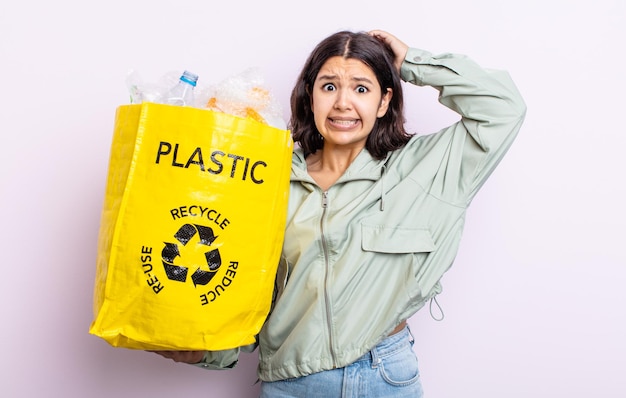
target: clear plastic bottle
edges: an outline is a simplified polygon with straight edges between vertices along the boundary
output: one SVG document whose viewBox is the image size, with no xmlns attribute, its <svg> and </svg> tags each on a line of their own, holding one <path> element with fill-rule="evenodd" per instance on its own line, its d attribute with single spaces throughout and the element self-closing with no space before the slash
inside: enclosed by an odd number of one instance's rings
<svg viewBox="0 0 626 398">
<path fill-rule="evenodd" d="M 164 103 L 171 105 L 184 106 L 193 106 L 194 102 L 194 89 L 197 83 L 198 75 L 195 74 L 188 71 L 184 71 L 178 82 L 165 96 Z"/>
</svg>

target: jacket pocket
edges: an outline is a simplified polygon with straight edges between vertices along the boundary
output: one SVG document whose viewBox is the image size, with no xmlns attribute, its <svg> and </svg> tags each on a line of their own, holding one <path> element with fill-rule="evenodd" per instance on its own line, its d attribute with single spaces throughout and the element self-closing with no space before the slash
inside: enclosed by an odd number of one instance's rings
<svg viewBox="0 0 626 398">
<path fill-rule="evenodd" d="M 430 233 L 427 229 L 379 225 L 373 225 L 361 224 L 362 238 L 362 249 L 366 251 L 384 253 L 426 253 L 433 252 L 436 248 L 434 241 Z"/>
</svg>

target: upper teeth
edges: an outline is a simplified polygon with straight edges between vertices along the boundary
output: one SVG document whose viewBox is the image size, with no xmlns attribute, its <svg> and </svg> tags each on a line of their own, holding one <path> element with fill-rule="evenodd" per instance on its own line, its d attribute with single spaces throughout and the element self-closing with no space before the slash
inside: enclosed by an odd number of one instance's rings
<svg viewBox="0 0 626 398">
<path fill-rule="evenodd" d="M 355 121 L 353 120 L 335 120 L 333 121 L 337 124 L 347 125 L 351 125 L 355 123 Z"/>
</svg>

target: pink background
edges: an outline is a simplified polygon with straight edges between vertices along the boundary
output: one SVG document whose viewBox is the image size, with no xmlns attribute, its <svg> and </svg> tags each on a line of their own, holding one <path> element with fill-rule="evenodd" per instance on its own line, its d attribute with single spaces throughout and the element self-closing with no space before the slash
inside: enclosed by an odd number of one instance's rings
<svg viewBox="0 0 626 398">
<path fill-rule="evenodd" d="M 260 67 L 287 112 L 289 92 L 304 59 L 319 40 L 340 29 L 386 29 L 413 46 L 437 52 L 467 53 L 484 66 L 509 69 L 528 103 L 528 117 L 517 142 L 476 199 L 468 214 L 467 227 L 456 264 L 444 278 L 444 290 L 439 299 L 447 318 L 441 322 L 433 321 L 426 308 L 411 319 L 427 398 L 466 397 L 498 398 L 547 397 L 626 397 L 626 267 L 625 162 L 626 134 L 624 123 L 626 8 L 622 0 L 437 1 L 321 1 L 304 3 L 280 1 L 123 1 L 89 2 L 64 0 L 4 2 L 0 9 L 1 140 L 0 187 L 2 273 L 0 287 L 1 396 L 6 397 L 256 397 L 256 354 L 244 355 L 237 369 L 216 373 L 174 363 L 150 353 L 115 348 L 87 333 L 91 319 L 97 236 L 115 108 L 129 101 L 124 81 L 128 69 L 138 70 L 148 81 L 172 70 L 190 69 L 211 83 L 251 67 Z M 456 120 L 456 116 L 437 104 L 434 90 L 406 87 L 410 130 L 422 133 L 431 132 Z"/>
</svg>

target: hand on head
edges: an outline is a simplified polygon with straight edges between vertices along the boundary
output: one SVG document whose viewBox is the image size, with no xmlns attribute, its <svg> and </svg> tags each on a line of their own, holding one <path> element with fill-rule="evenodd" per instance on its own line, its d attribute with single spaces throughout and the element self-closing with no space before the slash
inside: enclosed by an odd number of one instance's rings
<svg viewBox="0 0 626 398">
<path fill-rule="evenodd" d="M 372 30 L 367 33 L 376 38 L 389 46 L 392 50 L 394 54 L 394 64 L 399 72 L 400 68 L 406 56 L 409 46 L 396 37 L 389 33 L 381 30 Z"/>
</svg>

